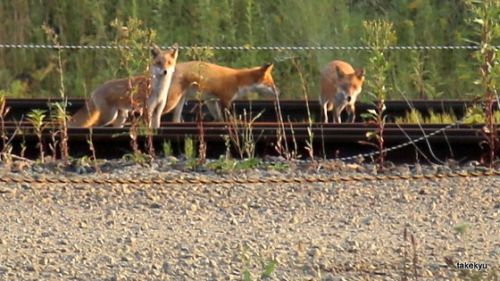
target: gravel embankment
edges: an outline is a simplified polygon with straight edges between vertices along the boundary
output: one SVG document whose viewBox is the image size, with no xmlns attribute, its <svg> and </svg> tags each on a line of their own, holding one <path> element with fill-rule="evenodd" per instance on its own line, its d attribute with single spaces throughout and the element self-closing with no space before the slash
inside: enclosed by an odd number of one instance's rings
<svg viewBox="0 0 500 281">
<path fill-rule="evenodd" d="M 241 280 L 244 270 L 250 271 L 253 280 L 259 280 L 265 263 L 274 260 L 278 263 L 269 280 L 402 280 L 405 248 L 408 254 L 407 273 L 412 277 L 414 252 L 418 258 L 416 264 L 420 280 L 458 279 L 459 274 L 481 274 L 485 277 L 498 272 L 500 249 L 500 177 L 483 177 L 410 181 L 406 180 L 297 185 L 205 185 L 140 186 L 122 185 L 111 186 L 10 184 L 0 186 L 0 280 Z M 104 177 L 143 176 L 193 176 L 193 172 L 184 172 L 157 162 L 153 167 L 125 166 L 105 173 Z M 298 166 L 295 171 L 276 171 L 254 170 L 234 173 L 240 177 L 279 175 L 291 176 L 314 173 Z M 372 167 L 355 167 L 338 164 L 324 164 L 320 172 L 350 174 L 371 172 Z M 447 265 L 446 260 L 455 262 L 472 262 L 489 264 L 485 271 L 461 270 Z M 402 237 L 405 228 L 416 238 L 416 249 Z M 32 175 L 45 171 L 27 168 L 22 173 Z M 206 177 L 225 176 L 209 171 L 201 173 Z M 398 172 L 414 171 L 412 167 L 395 167 Z"/>
</svg>

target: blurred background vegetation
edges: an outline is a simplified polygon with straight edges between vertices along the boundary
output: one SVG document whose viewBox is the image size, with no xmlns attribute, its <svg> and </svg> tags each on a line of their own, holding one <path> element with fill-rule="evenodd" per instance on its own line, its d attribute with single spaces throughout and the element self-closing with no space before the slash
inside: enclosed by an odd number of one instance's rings
<svg viewBox="0 0 500 281">
<path fill-rule="evenodd" d="M 113 22 L 126 22 L 131 18 L 142 20 L 144 28 L 155 32 L 155 43 L 166 47 L 177 41 L 181 46 L 227 45 L 272 46 L 361 46 L 366 33 L 362 22 L 367 20 L 382 19 L 392 22 L 395 34 L 393 45 L 470 45 L 481 37 L 472 27 L 469 0 L 289 0 L 109 0 L 0 0 L 0 43 L 50 43 L 42 28 L 45 23 L 57 33 L 61 44 L 107 45 L 117 41 L 121 35 Z M 418 98 L 424 99 L 467 98 L 482 94 L 473 83 L 479 76 L 478 64 L 472 50 L 395 50 L 386 52 L 390 70 L 387 79 L 389 91 L 387 99 Z M 303 98 L 302 85 L 293 62 L 298 64 L 303 71 L 310 97 L 314 99 L 319 95 L 319 71 L 329 60 L 340 59 L 348 61 L 355 67 L 367 66 L 370 54 L 365 51 L 231 51 L 219 50 L 201 58 L 232 67 L 247 67 L 275 62 L 274 76 L 284 98 Z M 0 89 L 5 89 L 9 97 L 46 97 L 58 95 L 57 51 L 49 49 L 0 49 Z M 70 97 L 87 96 L 100 83 L 113 78 L 126 76 L 126 72 L 120 68 L 120 53 L 116 50 L 63 50 L 62 55 L 66 93 Z M 197 56 L 183 50 L 178 61 L 193 59 Z M 493 45 L 500 45 L 500 39 L 496 37 Z M 362 95 L 361 100 L 371 98 L 367 95 Z M 368 70 L 367 80 L 372 74 Z"/>
</svg>

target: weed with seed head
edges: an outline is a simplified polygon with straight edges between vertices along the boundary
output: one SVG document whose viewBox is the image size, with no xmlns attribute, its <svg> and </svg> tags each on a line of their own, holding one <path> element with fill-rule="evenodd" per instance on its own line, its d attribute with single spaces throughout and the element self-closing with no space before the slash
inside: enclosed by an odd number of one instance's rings
<svg viewBox="0 0 500 281">
<path fill-rule="evenodd" d="M 474 42 L 480 47 L 476 54 L 476 58 L 480 65 L 480 80 L 476 82 L 484 92 L 485 114 L 485 126 L 481 129 L 486 141 L 482 142 L 487 146 L 488 150 L 485 160 L 491 169 L 497 157 L 500 150 L 500 142 L 497 132 L 497 128 L 494 117 L 493 105 L 495 100 L 498 100 L 497 85 L 500 75 L 500 61 L 499 50 L 493 45 L 500 37 L 500 24 L 497 17 L 500 13 L 500 2 L 496 0 L 485 0 L 483 1 L 469 1 L 468 4 L 472 11 L 473 17 L 471 20 L 476 30 L 480 35 L 480 42 Z"/>
<path fill-rule="evenodd" d="M 375 110 L 369 110 L 365 117 L 369 122 L 376 125 L 376 130 L 367 134 L 368 142 L 362 143 L 374 145 L 379 151 L 378 162 L 379 170 L 383 169 L 384 159 L 385 155 L 384 150 L 384 131 L 386 119 L 385 112 L 385 100 L 389 91 L 387 84 L 387 77 L 390 67 L 385 49 L 396 41 L 396 34 L 392 23 L 385 20 L 375 20 L 371 21 L 364 21 L 363 25 L 365 32 L 363 40 L 371 48 L 367 74 L 371 72 L 371 79 L 366 80 L 368 87 L 372 91 L 368 93 L 375 97 Z"/>
<path fill-rule="evenodd" d="M 226 114 L 228 118 L 227 126 L 229 139 L 230 139 L 237 151 L 241 159 L 246 157 L 252 159 L 255 157 L 255 145 L 256 141 L 254 138 L 253 128 L 254 124 L 259 117 L 263 114 L 263 111 L 260 112 L 253 118 L 249 112 L 248 114 L 245 108 L 242 115 L 237 115 L 235 118 L 235 114 L 230 114 L 228 110 L 226 110 Z"/>
<path fill-rule="evenodd" d="M 403 231 L 403 243 L 404 241 L 403 250 L 403 262 L 402 266 L 403 266 L 402 280 L 407 281 L 409 280 L 407 269 L 411 267 L 413 274 L 413 279 L 417 281 L 419 280 L 418 275 L 418 259 L 417 244 L 416 239 L 413 233 L 409 232 L 406 226 Z M 408 245 L 409 243 L 412 250 L 411 264 L 409 265 L 410 260 L 408 248 L 410 247 Z"/>
<path fill-rule="evenodd" d="M 198 102 L 198 109 L 196 113 L 196 121 L 199 132 L 198 137 L 198 164 L 203 165 L 206 161 L 207 144 L 205 140 L 205 135 L 203 119 L 202 107 L 203 101 L 202 92 L 198 91 L 196 93 L 196 99 Z M 201 61 L 207 60 L 213 56 L 213 51 L 207 48 L 194 48 L 186 54 L 193 59 L 199 62 L 197 71 L 199 76 L 203 78 L 202 71 L 204 65 Z M 198 88 L 203 88 L 203 82 L 201 82 Z"/>
<path fill-rule="evenodd" d="M 308 119 L 307 118 L 308 123 L 308 127 L 307 129 L 308 135 L 308 139 L 306 142 L 306 146 L 305 148 L 309 155 L 309 157 L 313 162 L 314 160 L 314 149 L 313 145 L 314 135 L 312 132 L 312 128 L 313 120 L 311 116 L 311 112 L 309 106 L 309 102 L 307 86 L 307 82 L 304 76 L 303 70 L 302 69 L 296 59 L 293 57 L 291 61 L 299 76 L 300 81 L 302 86 L 302 90 L 306 106 Z"/>
<path fill-rule="evenodd" d="M 66 111 L 68 101 L 65 92 L 64 76 L 62 54 L 62 49 L 57 47 L 57 66 L 56 68 L 59 74 L 59 92 L 62 102 L 57 103 L 53 104 L 53 108 L 55 112 L 53 116 L 53 120 L 57 125 L 58 128 L 56 132 L 59 136 L 59 145 L 61 157 L 65 166 L 68 164 L 69 153 L 68 142 L 68 123 L 69 117 Z M 59 36 L 54 30 L 45 23 L 42 28 L 46 36 L 54 45 L 58 46 L 60 45 Z M 56 156 L 54 151 L 56 145 L 54 141 L 51 145 L 52 145 L 53 154 L 54 160 Z M 53 137 L 54 140 L 54 134 Z"/>
<path fill-rule="evenodd" d="M 113 44 L 117 46 L 125 45 L 130 48 L 118 48 L 121 71 L 125 71 L 128 78 L 128 90 L 130 94 L 131 104 L 133 105 L 132 112 L 144 112 L 143 108 L 139 108 L 140 105 L 134 102 L 134 96 L 138 93 L 138 88 L 132 86 L 132 76 L 137 73 L 142 73 L 149 78 L 149 52 L 146 51 L 153 43 L 157 35 L 156 31 L 152 29 L 144 27 L 144 23 L 140 20 L 136 18 L 130 17 L 125 23 L 117 19 L 113 20 L 110 24 L 115 33 L 115 39 Z M 132 154 L 140 155 L 139 145 L 137 140 L 138 134 L 139 121 L 134 114 L 132 114 L 131 125 L 129 129 L 129 135 L 131 140 Z M 151 157 L 154 157 L 154 150 L 152 138 L 153 132 L 148 126 L 147 133 L 147 141 L 148 151 Z M 151 82 L 148 78 L 148 89 L 151 90 Z M 145 114 L 147 119 L 147 114 Z"/>
</svg>

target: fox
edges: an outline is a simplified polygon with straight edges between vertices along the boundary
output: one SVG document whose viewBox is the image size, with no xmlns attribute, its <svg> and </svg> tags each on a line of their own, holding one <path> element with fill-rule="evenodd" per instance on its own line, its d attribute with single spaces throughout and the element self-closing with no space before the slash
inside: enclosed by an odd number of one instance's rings
<svg viewBox="0 0 500 281">
<path fill-rule="evenodd" d="M 261 94 L 275 97 L 279 95 L 279 91 L 274 82 L 272 75 L 273 64 L 270 63 L 255 67 L 237 69 L 206 62 L 198 61 L 188 61 L 188 62 L 177 63 L 169 93 L 169 98 L 163 112 L 165 114 L 174 110 L 172 120 L 176 123 L 181 122 L 182 114 L 182 110 L 187 96 L 191 96 L 197 92 L 200 92 L 206 104 L 210 114 L 216 121 L 224 121 L 223 110 L 230 108 L 234 100 L 251 92 L 256 92 Z"/>
<path fill-rule="evenodd" d="M 345 108 L 348 113 L 348 117 L 347 121 L 353 123 L 355 120 L 355 103 L 358 95 L 361 93 L 364 80 L 365 80 L 365 68 L 360 68 L 355 70 L 349 63 L 339 60 L 333 60 L 326 65 L 322 70 L 320 74 L 320 90 L 321 92 L 319 100 L 322 109 L 322 113 L 324 117 L 324 121 L 328 124 L 328 111 L 333 111 L 334 116 L 333 117 L 332 122 L 341 123 L 341 113 Z"/>
<path fill-rule="evenodd" d="M 70 127 L 80 127 L 87 128 L 97 126 L 104 126 L 111 125 L 114 127 L 123 127 L 131 110 L 138 108 L 139 112 L 148 114 L 148 127 L 156 129 L 160 127 L 161 116 L 168 98 L 168 93 L 175 70 L 178 54 L 178 46 L 176 42 L 169 50 L 163 51 L 157 45 L 153 44 L 151 50 L 151 56 L 150 75 L 136 76 L 129 78 L 110 80 L 101 85 L 94 90 L 90 98 L 82 108 L 73 115 L 68 123 Z"/>
</svg>

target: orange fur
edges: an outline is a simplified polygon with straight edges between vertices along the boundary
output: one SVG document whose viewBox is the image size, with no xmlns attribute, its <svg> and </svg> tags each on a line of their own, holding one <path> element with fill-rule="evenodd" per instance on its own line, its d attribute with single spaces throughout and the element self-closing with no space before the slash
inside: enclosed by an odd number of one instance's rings
<svg viewBox="0 0 500 281">
<path fill-rule="evenodd" d="M 269 64 L 259 67 L 236 69 L 205 62 L 194 61 L 177 64 L 176 69 L 169 93 L 169 99 L 164 109 L 163 113 L 167 113 L 175 109 L 174 116 L 174 122 L 180 122 L 182 110 L 186 96 L 197 91 L 201 92 L 211 114 L 217 120 L 223 120 L 223 116 L 219 103 L 225 108 L 229 108 L 235 99 L 252 91 L 275 95 L 279 94 L 272 77 L 271 73 L 273 65 Z"/>
<path fill-rule="evenodd" d="M 361 91 L 365 76 L 365 71 L 363 68 L 354 70 L 352 66 L 344 61 L 335 60 L 328 63 L 321 72 L 321 76 L 320 85 L 321 89 L 320 102 L 325 122 L 328 122 L 328 111 L 334 111 L 334 115 L 333 122 L 341 123 L 340 114 L 345 109 L 349 112 L 349 121 L 354 123 L 355 115 L 355 104 L 357 97 Z"/>
<path fill-rule="evenodd" d="M 168 92 L 175 68 L 178 53 L 176 45 L 171 51 L 161 51 L 158 47 L 154 46 L 152 53 L 151 73 L 150 77 L 142 76 L 112 80 L 106 82 L 94 90 L 86 105 L 73 115 L 69 123 L 69 127 L 80 127 L 105 126 L 111 124 L 115 127 L 122 127 L 127 119 L 129 111 L 136 109 L 147 109 L 148 118 L 150 127 L 158 128 L 160 124 L 160 118 L 164 107 L 168 98 Z"/>
</svg>

